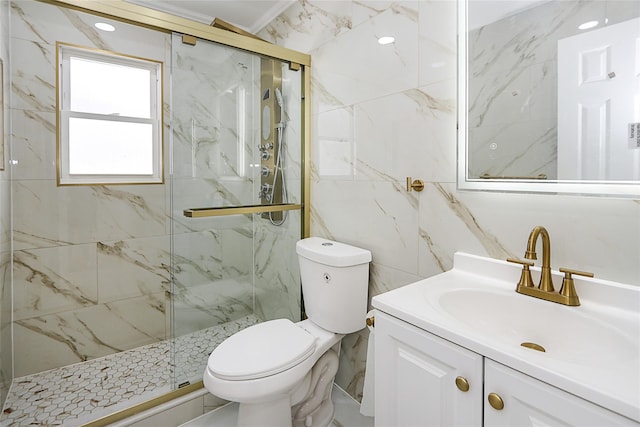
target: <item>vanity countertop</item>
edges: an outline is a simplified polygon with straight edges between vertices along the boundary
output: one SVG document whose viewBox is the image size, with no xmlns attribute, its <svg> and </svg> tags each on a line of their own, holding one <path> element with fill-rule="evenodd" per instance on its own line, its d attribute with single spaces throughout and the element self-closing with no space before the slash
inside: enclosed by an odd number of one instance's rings
<svg viewBox="0 0 640 427">
<path fill-rule="evenodd" d="M 636 421 L 640 423 L 640 287 L 593 278 L 574 277 L 575 285 L 581 303 L 580 307 L 569 307 L 516 293 L 515 288 L 521 273 L 520 266 L 504 261 L 462 253 L 455 253 L 453 270 L 434 276 L 374 297 L 372 303 L 375 308 L 443 338 Z M 546 352 L 523 348 L 520 344 L 526 341 L 542 345 Z M 553 270 L 553 279 L 556 290 L 560 288 L 564 274 Z M 539 268 L 532 267 L 534 283 L 539 283 Z"/>
</svg>

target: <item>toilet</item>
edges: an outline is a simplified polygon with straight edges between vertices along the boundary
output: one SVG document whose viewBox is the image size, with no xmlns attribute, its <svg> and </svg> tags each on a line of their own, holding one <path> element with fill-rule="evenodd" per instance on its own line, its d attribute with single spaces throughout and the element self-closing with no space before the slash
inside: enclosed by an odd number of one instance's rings
<svg viewBox="0 0 640 427">
<path fill-rule="evenodd" d="M 366 318 L 370 252 L 353 246 L 316 237 L 310 237 L 296 242 L 296 249 L 299 262 L 303 294 L 307 319 L 296 323 L 286 319 L 271 320 L 246 328 L 223 341 L 210 355 L 203 377 L 205 388 L 215 396 L 239 403 L 238 426 L 247 427 L 326 427 L 333 419 L 334 409 L 331 400 L 331 390 L 338 367 L 338 356 L 341 340 L 344 335 L 364 328 Z"/>
</svg>

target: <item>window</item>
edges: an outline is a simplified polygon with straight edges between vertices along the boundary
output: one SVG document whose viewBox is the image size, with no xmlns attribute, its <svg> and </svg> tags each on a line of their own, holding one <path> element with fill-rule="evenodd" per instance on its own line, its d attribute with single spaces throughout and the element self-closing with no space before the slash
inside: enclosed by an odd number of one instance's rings
<svg viewBox="0 0 640 427">
<path fill-rule="evenodd" d="M 58 43 L 58 185 L 97 184 L 163 183 L 162 104 L 161 62 L 72 46 Z"/>
</svg>

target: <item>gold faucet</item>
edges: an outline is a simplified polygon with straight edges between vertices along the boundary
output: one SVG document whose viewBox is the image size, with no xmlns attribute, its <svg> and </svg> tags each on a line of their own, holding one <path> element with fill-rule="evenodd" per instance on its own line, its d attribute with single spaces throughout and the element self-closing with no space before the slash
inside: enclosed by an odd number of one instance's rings
<svg viewBox="0 0 640 427">
<path fill-rule="evenodd" d="M 525 254 L 525 259 L 537 259 L 536 248 L 536 244 L 539 236 L 542 236 L 542 258 L 541 277 L 538 287 L 534 287 L 529 268 L 535 264 L 533 262 L 511 258 L 508 258 L 507 261 L 523 265 L 521 277 L 517 285 L 516 292 L 526 295 L 570 306 L 579 306 L 580 304 L 578 296 L 575 290 L 572 274 L 593 277 L 593 273 L 586 272 L 561 268 L 560 271 L 566 274 L 565 275 L 560 292 L 555 292 L 552 279 L 550 263 L 550 239 L 547 230 L 541 226 L 537 226 L 532 229 L 529 237 Z"/>
<path fill-rule="evenodd" d="M 536 244 L 539 236 L 542 236 L 542 259 L 541 276 L 538 288 L 543 291 L 548 292 L 554 292 L 554 288 L 552 279 L 550 263 L 550 238 L 546 229 L 541 226 L 535 226 L 532 230 L 529 236 L 525 256 L 526 259 L 535 260 L 537 259 L 536 248 Z"/>
</svg>

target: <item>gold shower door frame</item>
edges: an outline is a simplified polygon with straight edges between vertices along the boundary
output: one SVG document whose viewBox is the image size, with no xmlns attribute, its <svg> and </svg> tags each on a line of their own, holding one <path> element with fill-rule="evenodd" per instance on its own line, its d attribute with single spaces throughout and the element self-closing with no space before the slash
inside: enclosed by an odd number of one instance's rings
<svg viewBox="0 0 640 427">
<path fill-rule="evenodd" d="M 202 208 L 194 209 L 184 215 L 195 217 L 230 215 L 300 210 L 302 215 L 301 228 L 301 237 L 308 237 L 310 232 L 310 108 L 311 104 L 310 91 L 310 55 L 272 44 L 262 40 L 204 24 L 120 0 L 38 0 L 46 3 L 69 8 L 143 27 L 167 33 L 179 33 L 261 55 L 288 63 L 290 68 L 301 72 L 302 130 L 301 165 L 302 169 L 301 204 L 284 204 L 262 205 L 216 208 Z M 86 424 L 91 427 L 104 426 L 134 415 L 195 391 L 203 387 L 203 382 L 199 381 L 150 400 L 125 409 Z"/>
</svg>

